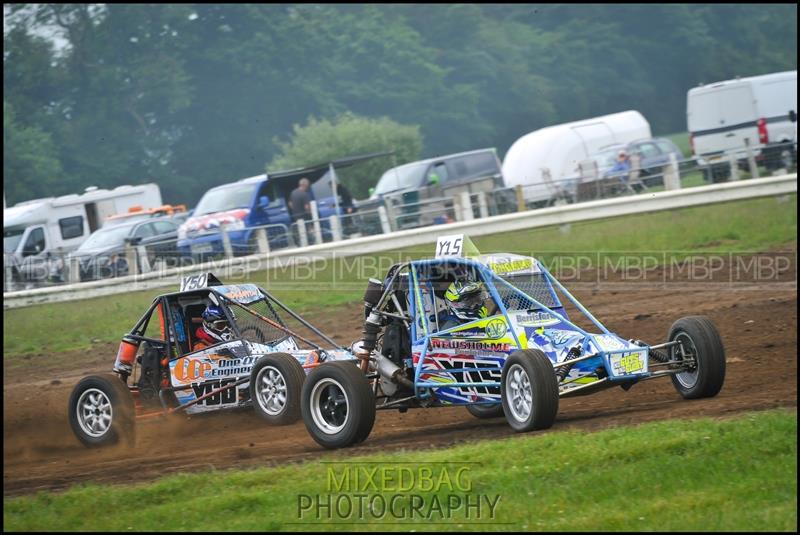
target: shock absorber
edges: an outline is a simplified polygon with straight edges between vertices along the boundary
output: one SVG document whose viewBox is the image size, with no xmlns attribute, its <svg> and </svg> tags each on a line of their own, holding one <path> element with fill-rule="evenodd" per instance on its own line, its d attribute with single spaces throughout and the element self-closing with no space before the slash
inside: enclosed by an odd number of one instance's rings
<svg viewBox="0 0 800 535">
<path fill-rule="evenodd" d="M 660 363 L 666 363 L 670 361 L 669 357 L 664 351 L 654 349 L 650 349 L 649 354 L 653 359 Z M 639 340 L 635 340 L 631 339 L 630 342 L 637 345 L 642 346 L 646 345 L 643 341 Z"/>
<path fill-rule="evenodd" d="M 567 364 L 559 367 L 555 372 L 559 382 L 563 381 L 566 378 L 574 364 Z M 581 356 L 581 350 L 579 346 L 575 346 L 570 349 L 563 362 L 571 361 Z"/>
</svg>

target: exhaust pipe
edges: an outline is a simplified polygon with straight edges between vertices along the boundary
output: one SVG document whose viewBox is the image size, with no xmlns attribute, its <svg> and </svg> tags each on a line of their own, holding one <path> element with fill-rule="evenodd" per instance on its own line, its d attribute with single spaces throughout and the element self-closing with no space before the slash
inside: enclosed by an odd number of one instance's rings
<svg viewBox="0 0 800 535">
<path fill-rule="evenodd" d="M 394 383 L 409 389 L 414 389 L 414 383 L 407 378 L 403 373 L 402 369 L 389 359 L 381 354 L 376 357 L 377 370 L 380 375 Z"/>
</svg>

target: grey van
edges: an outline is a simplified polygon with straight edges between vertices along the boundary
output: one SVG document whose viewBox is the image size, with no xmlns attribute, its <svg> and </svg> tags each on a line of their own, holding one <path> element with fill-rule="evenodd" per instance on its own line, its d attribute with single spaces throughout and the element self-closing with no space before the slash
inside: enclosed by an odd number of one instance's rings
<svg viewBox="0 0 800 535">
<path fill-rule="evenodd" d="M 495 187 L 503 187 L 501 164 L 495 148 L 482 149 L 437 157 L 406 164 L 389 169 L 381 177 L 371 194 L 370 199 L 378 199 L 388 195 L 392 195 L 437 185 L 444 187 L 457 184 L 462 184 L 490 177 L 495 181 Z"/>
</svg>

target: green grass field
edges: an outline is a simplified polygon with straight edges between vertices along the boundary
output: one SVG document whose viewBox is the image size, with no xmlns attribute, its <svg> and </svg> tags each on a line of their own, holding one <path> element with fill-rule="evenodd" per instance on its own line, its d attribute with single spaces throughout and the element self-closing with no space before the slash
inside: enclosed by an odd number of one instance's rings
<svg viewBox="0 0 800 535">
<path fill-rule="evenodd" d="M 760 199 L 617 218 L 474 238 L 474 242 L 481 251 L 505 251 L 533 255 L 548 263 L 556 256 L 600 252 L 740 252 L 772 250 L 792 244 L 797 239 L 797 196 Z M 4 364 L 12 366 L 36 365 L 36 358 L 18 359 L 21 355 L 53 354 L 69 350 L 91 350 L 93 344 L 115 342 L 130 329 L 154 297 L 168 289 L 159 289 L 78 301 L 43 305 L 4 311 Z M 335 261 L 315 271 L 313 283 L 296 283 L 290 271 L 250 273 L 247 280 L 268 288 L 279 298 L 302 313 L 310 311 L 336 313 L 337 308 L 360 300 L 367 277 L 383 277 L 390 264 L 403 258 L 420 258 L 433 255 L 432 245 L 362 258 L 362 266 L 377 266 L 374 270 L 349 270 L 353 260 Z"/>
<path fill-rule="evenodd" d="M 307 530 L 407 530 L 478 531 L 493 530 L 794 531 L 797 527 L 797 418 L 795 410 L 772 410 L 724 420 L 674 420 L 588 433 L 574 431 L 550 432 L 474 443 L 443 450 L 428 450 L 336 459 L 338 463 L 318 462 L 242 471 L 201 472 L 168 477 L 153 483 L 130 486 L 78 486 L 59 494 L 47 492 L 4 500 L 4 529 L 25 531 L 48 530 L 205 530 L 246 531 Z M 329 511 L 309 504 L 328 503 L 338 504 Z M 371 473 L 371 479 L 354 479 L 357 474 Z M 473 505 L 468 519 L 465 505 L 468 498 Z M 392 509 L 380 505 L 396 500 Z M 439 511 L 434 504 L 447 504 Z M 349 469 L 349 481 L 342 476 Z"/>
</svg>

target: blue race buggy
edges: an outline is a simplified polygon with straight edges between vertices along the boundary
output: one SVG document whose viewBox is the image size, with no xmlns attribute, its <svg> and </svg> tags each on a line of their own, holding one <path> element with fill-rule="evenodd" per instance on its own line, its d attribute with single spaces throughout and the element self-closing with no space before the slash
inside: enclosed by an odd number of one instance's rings
<svg viewBox="0 0 800 535">
<path fill-rule="evenodd" d="M 351 351 L 359 360 L 358 367 L 346 361 L 323 364 L 310 372 L 303 388 L 301 403 L 303 420 L 313 438 L 324 447 L 339 448 L 361 442 L 369 435 L 378 409 L 397 409 L 404 412 L 410 408 L 463 405 L 477 418 L 505 416 L 511 427 L 519 432 L 550 428 L 556 419 L 560 398 L 589 394 L 616 386 L 628 391 L 637 382 L 669 376 L 678 392 L 686 399 L 713 397 L 721 390 L 725 375 L 725 352 L 719 333 L 707 317 L 690 316 L 679 319 L 670 328 L 666 342 L 653 345 L 634 339 L 626 340 L 608 330 L 533 257 L 510 254 L 463 256 L 464 237 L 440 238 L 437 258 L 399 263 L 390 268 L 384 281 L 370 280 L 366 291 L 363 339 L 353 344 Z M 481 317 L 455 325 L 443 321 L 448 290 L 465 281 L 485 288 Z M 592 326 L 589 331 L 570 319 L 563 303 L 570 303 L 583 323 Z M 448 248 L 457 255 L 444 255 Z"/>
</svg>

